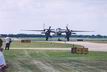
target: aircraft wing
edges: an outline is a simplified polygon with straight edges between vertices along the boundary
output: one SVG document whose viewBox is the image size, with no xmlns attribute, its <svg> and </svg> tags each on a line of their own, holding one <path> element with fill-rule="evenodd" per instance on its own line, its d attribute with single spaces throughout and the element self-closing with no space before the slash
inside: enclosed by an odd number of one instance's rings
<svg viewBox="0 0 107 72">
<path fill-rule="evenodd" d="M 85 31 L 75 30 L 71 30 L 71 32 L 95 32 L 93 31 Z"/>
<path fill-rule="evenodd" d="M 52 30 L 49 32 L 54 33 L 56 32 L 55 29 L 50 29 Z"/>
<path fill-rule="evenodd" d="M 55 30 L 53 29 L 48 30 L 50 29 L 45 29 L 43 30 L 21 30 L 24 31 L 37 31 L 41 32 L 49 30 L 51 33 L 55 33 Z"/>
<path fill-rule="evenodd" d="M 21 30 L 24 31 L 45 31 L 43 30 Z"/>
</svg>

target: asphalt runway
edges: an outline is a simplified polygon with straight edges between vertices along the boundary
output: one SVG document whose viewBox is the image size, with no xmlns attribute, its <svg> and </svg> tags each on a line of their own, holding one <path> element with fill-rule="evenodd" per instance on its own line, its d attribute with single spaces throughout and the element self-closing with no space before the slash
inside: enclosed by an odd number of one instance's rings
<svg viewBox="0 0 107 72">
<path fill-rule="evenodd" d="M 104 44 L 104 43 L 93 43 L 93 42 L 66 42 L 66 43 L 69 43 L 69 44 L 77 44 L 77 45 L 81 45 L 84 46 L 84 47 L 89 49 L 89 51 L 104 51 L 107 52 L 107 44 Z M 64 42 L 65 43 L 65 42 Z"/>
</svg>

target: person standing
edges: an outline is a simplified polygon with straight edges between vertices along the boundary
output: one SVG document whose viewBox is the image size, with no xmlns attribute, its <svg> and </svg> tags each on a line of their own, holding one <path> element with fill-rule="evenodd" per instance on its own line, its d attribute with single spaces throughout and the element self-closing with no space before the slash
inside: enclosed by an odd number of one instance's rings
<svg viewBox="0 0 107 72">
<path fill-rule="evenodd" d="M 10 37 L 6 37 L 5 41 L 6 40 L 5 50 L 9 50 L 11 42 L 11 38 Z"/>
<path fill-rule="evenodd" d="M 2 47 L 1 49 L 2 45 L 3 42 L 1 38 L 0 41 L 0 72 L 5 72 L 5 70 L 7 67 L 3 53 L 3 49 Z"/>
</svg>

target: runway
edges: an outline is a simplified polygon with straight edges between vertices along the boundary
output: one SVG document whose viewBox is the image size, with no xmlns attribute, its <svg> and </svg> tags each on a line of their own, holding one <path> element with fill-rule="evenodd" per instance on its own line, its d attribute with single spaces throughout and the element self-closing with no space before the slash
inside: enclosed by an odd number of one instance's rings
<svg viewBox="0 0 107 72">
<path fill-rule="evenodd" d="M 89 49 L 89 51 L 102 51 L 107 52 L 107 44 L 102 43 L 98 43 L 88 42 L 65 42 L 71 44 L 75 44 L 84 46 L 84 47 Z M 63 41 L 63 43 L 64 43 L 64 42 Z"/>
</svg>

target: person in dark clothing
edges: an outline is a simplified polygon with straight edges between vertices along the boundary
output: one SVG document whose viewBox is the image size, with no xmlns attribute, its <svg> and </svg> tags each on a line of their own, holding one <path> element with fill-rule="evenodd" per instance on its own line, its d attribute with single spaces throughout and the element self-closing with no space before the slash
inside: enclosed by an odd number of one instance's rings
<svg viewBox="0 0 107 72">
<path fill-rule="evenodd" d="M 6 37 L 6 41 L 5 50 L 9 50 L 11 42 L 11 38 L 10 37 Z"/>
</svg>

